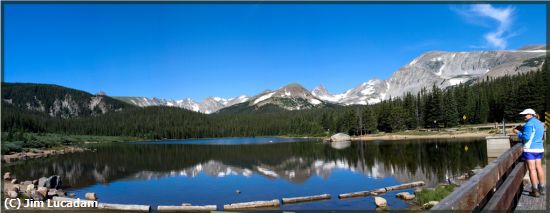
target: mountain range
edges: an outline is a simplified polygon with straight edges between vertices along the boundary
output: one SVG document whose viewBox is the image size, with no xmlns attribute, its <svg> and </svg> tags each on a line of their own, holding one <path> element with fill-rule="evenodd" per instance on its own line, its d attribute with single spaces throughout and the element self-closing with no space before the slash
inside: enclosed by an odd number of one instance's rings
<svg viewBox="0 0 550 213">
<path fill-rule="evenodd" d="M 321 107 L 332 104 L 341 105 L 359 105 L 374 104 L 392 97 L 400 97 L 408 92 L 415 94 L 423 88 L 431 88 L 433 84 L 440 88 L 444 88 L 462 83 L 474 83 L 485 79 L 508 75 L 514 75 L 540 69 L 546 56 L 546 47 L 542 45 L 535 45 L 513 50 L 481 51 L 459 52 L 433 51 L 427 52 L 417 57 L 407 64 L 401 67 L 386 80 L 376 79 L 369 80 L 340 94 L 331 94 L 322 84 L 310 91 L 295 82 L 273 91 L 268 90 L 253 96 L 244 95 L 228 99 L 217 97 L 210 97 L 200 102 L 188 98 L 180 100 L 169 100 L 156 98 L 136 97 L 112 97 L 114 98 L 140 107 L 151 106 L 173 106 L 207 114 L 214 113 L 226 108 L 247 108 L 257 109 L 267 106 L 275 106 L 288 110 L 297 110 Z"/>
<path fill-rule="evenodd" d="M 127 103 L 135 105 L 140 107 L 155 106 L 169 106 L 178 107 L 186 109 L 193 111 L 209 114 L 230 106 L 248 101 L 251 97 L 244 95 L 241 96 L 227 99 L 218 97 L 209 97 L 202 101 L 203 102 L 198 102 L 190 98 L 179 100 L 174 100 L 155 98 L 138 97 L 122 96 L 114 96 L 113 98 L 120 100 Z"/>
<path fill-rule="evenodd" d="M 279 110 L 298 110 L 327 107 L 341 105 L 359 105 L 374 104 L 392 97 L 399 97 L 408 92 L 415 94 L 423 88 L 429 89 L 434 85 L 440 88 L 445 88 L 463 83 L 472 84 L 487 79 L 507 75 L 515 75 L 541 69 L 546 57 L 546 46 L 531 46 L 515 50 L 456 52 L 431 51 L 419 56 L 393 73 L 387 80 L 377 79 L 371 79 L 340 94 L 331 94 L 322 84 L 310 91 L 297 83 L 292 83 L 275 90 L 266 90 L 254 96 L 243 95 L 232 98 L 209 97 L 201 102 L 188 98 L 179 100 L 170 100 L 158 98 L 108 96 L 104 93 L 92 94 L 78 90 L 55 85 L 24 83 L 2 83 L 2 97 L 3 107 L 11 107 L 43 113 L 52 117 L 68 118 L 99 115 L 130 108 L 153 106 L 172 106 L 206 114 L 221 112 L 233 113 L 246 112 L 269 112 Z"/>
</svg>

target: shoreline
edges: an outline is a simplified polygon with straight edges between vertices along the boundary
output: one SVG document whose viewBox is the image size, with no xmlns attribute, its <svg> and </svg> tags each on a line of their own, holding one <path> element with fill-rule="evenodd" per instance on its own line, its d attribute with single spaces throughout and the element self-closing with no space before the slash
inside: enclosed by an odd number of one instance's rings
<svg viewBox="0 0 550 213">
<path fill-rule="evenodd" d="M 488 132 L 481 131 L 479 132 L 464 132 L 444 133 L 440 133 L 419 135 L 402 133 L 382 134 L 367 135 L 359 136 L 355 136 L 350 139 L 353 141 L 364 141 L 385 140 L 394 141 L 398 140 L 421 139 L 449 139 L 472 138 L 484 138 L 487 136 L 492 136 L 496 134 Z"/>
<path fill-rule="evenodd" d="M 382 133 L 358 136 L 352 136 L 351 141 L 375 141 L 379 140 L 384 141 L 393 141 L 417 139 L 459 139 L 476 138 L 481 139 L 487 136 L 497 135 L 490 131 L 448 131 L 444 130 L 442 131 L 409 131 L 393 133 Z M 79 152 L 94 151 L 85 147 L 71 145 L 67 146 L 62 146 L 51 148 L 38 148 L 25 151 L 17 152 L 10 154 L 1 154 L 1 161 L 4 163 L 11 163 L 16 161 L 54 156 L 59 155 Z M 282 136 L 254 136 L 257 137 L 269 137 L 292 138 L 305 138 L 325 140 L 328 138 L 326 137 L 312 136 L 292 136 L 284 135 Z M 78 142 L 81 144 L 94 144 L 105 143 L 105 141 L 86 140 Z M 141 138 L 134 138 L 138 140 L 121 140 L 127 142 L 138 142 L 149 141 L 154 142 L 163 140 L 149 140 Z M 192 138 L 195 139 L 217 139 L 215 138 Z M 190 140 L 188 139 L 165 139 L 168 140 Z M 101 136 L 87 136 L 90 137 L 103 137 Z M 242 137 L 229 137 L 232 138 L 244 138 Z"/>
<path fill-rule="evenodd" d="M 62 146 L 64 147 L 59 147 L 48 149 L 33 149 L 30 151 L 26 151 L 18 152 L 11 154 L 3 154 L 1 159 L 2 163 L 12 163 L 18 161 L 30 159 L 41 158 L 59 155 L 73 153 L 89 151 L 95 151 L 88 148 L 83 147 L 71 146 Z"/>
</svg>

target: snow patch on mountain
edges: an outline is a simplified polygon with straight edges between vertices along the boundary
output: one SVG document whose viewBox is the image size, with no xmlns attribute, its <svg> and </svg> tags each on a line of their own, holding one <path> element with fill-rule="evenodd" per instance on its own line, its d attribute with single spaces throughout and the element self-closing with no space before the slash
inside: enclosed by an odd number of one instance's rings
<svg viewBox="0 0 550 213">
<path fill-rule="evenodd" d="M 249 97 L 245 95 L 243 95 L 233 98 L 227 99 L 219 97 L 209 97 L 204 100 L 200 103 L 190 98 L 183 99 L 179 100 L 161 99 L 157 98 L 135 97 L 112 97 L 141 107 L 156 106 L 167 106 L 183 108 L 189 110 L 203 113 L 208 114 L 216 112 L 223 108 L 242 103 L 248 101 Z"/>
<path fill-rule="evenodd" d="M 312 92 L 314 96 L 324 101 L 337 104 L 344 105 L 359 105 L 374 104 L 379 102 L 384 99 L 379 96 L 386 91 L 386 85 L 384 81 L 379 79 L 374 79 L 363 83 L 343 93 L 337 94 L 331 94 L 327 91 L 325 87 L 321 85 L 315 88 Z"/>
<path fill-rule="evenodd" d="M 258 103 L 268 99 L 268 98 L 272 97 L 275 93 L 276 92 L 273 92 L 269 93 L 265 95 L 263 95 L 255 100 L 254 100 L 253 104 L 258 104 Z"/>
</svg>

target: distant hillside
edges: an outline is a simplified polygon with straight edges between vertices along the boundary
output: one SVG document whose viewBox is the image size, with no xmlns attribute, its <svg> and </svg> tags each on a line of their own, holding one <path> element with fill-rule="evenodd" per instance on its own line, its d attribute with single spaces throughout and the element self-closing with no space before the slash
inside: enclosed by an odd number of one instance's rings
<svg viewBox="0 0 550 213">
<path fill-rule="evenodd" d="M 48 84 L 18 83 L 2 83 L 2 102 L 3 106 L 12 106 L 21 109 L 44 113 L 52 117 L 70 118 L 79 117 L 95 116 L 114 111 L 120 111 L 127 108 L 136 108 L 133 105 L 117 100 L 105 95 L 95 95 L 82 91 L 56 85 Z"/>
</svg>

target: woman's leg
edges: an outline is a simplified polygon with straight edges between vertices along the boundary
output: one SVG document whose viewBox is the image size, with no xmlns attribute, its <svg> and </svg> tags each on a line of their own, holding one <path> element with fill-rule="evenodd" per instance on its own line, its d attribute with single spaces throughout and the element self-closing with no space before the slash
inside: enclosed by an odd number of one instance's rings
<svg viewBox="0 0 550 213">
<path fill-rule="evenodd" d="M 539 183 L 541 187 L 545 187 L 545 173 L 543 169 L 541 159 L 536 159 L 535 162 L 536 169 Z M 538 189 L 542 192 L 544 192 L 544 190 L 540 188 Z"/>
<path fill-rule="evenodd" d="M 532 186 L 533 192 L 536 191 L 538 192 L 538 185 L 539 181 L 538 180 L 538 176 L 536 166 L 536 160 L 532 159 L 534 160 L 526 160 L 527 162 L 528 167 L 529 171 L 529 174 Z"/>
</svg>

